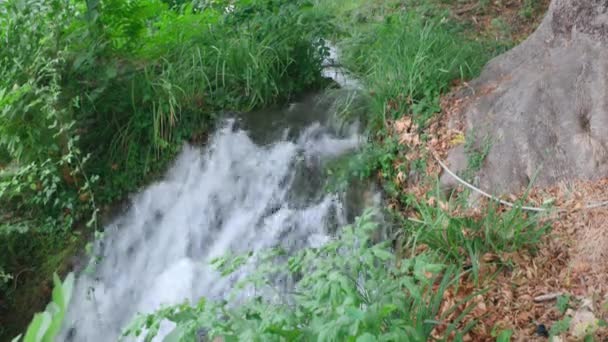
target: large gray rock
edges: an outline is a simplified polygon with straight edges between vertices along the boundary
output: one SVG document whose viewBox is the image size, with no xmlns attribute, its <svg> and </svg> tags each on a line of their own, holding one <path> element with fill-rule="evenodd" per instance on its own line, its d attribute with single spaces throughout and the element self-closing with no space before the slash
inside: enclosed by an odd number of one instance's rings
<svg viewBox="0 0 608 342">
<path fill-rule="evenodd" d="M 518 191 L 528 185 L 534 175 L 538 174 L 534 185 L 545 186 L 559 181 L 577 178 L 594 179 L 608 176 L 608 0 L 553 0 L 546 16 L 537 31 L 517 47 L 491 61 L 478 79 L 471 83 L 475 98 L 465 112 L 467 136 L 491 137 L 492 147 L 479 174 L 479 186 L 497 194 Z M 450 151 L 452 160 L 462 159 L 463 148 Z"/>
</svg>

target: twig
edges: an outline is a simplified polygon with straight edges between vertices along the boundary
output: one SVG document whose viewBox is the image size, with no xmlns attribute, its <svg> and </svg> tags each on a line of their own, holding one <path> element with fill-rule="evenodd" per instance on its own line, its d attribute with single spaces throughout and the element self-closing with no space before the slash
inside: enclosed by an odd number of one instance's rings
<svg viewBox="0 0 608 342">
<path fill-rule="evenodd" d="M 13 286 L 13 290 L 16 290 L 18 282 L 18 279 L 20 275 L 26 272 L 33 272 L 33 268 L 32 267 L 28 267 L 28 268 L 22 270 L 18 273 L 15 275 L 14 280 Z"/>
<path fill-rule="evenodd" d="M 480 3 L 478 2 L 466 7 L 464 7 L 454 11 L 454 15 L 455 13 L 458 17 L 459 16 L 468 12 L 475 10 L 480 7 Z"/>
<path fill-rule="evenodd" d="M 582 210 L 587 210 L 599 208 L 608 206 L 608 201 L 604 201 L 595 203 L 589 203 L 585 206 L 577 209 L 568 210 L 563 208 L 542 208 L 527 206 L 521 206 L 498 198 L 478 188 L 467 182 L 461 178 L 448 168 L 437 156 L 432 150 L 431 154 L 434 158 L 445 171 L 456 180 L 463 185 L 468 188 L 487 198 L 488 198 L 508 207 L 514 208 L 515 207 L 520 208 L 523 210 L 535 212 L 548 212 L 553 211 L 561 213 L 570 211 L 572 212 Z"/>
<path fill-rule="evenodd" d="M 563 294 L 560 292 L 555 292 L 557 293 L 552 293 L 539 296 L 536 297 L 532 300 L 537 303 L 545 302 L 554 300 Z"/>
</svg>

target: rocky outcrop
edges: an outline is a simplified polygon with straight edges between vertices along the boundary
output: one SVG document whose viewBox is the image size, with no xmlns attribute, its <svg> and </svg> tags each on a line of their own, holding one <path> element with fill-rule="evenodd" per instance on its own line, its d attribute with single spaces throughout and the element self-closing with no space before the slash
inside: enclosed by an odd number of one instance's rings
<svg viewBox="0 0 608 342">
<path fill-rule="evenodd" d="M 491 148 L 478 175 L 479 185 L 497 194 L 522 190 L 537 175 L 534 185 L 546 186 L 559 181 L 577 178 L 586 179 L 596 179 L 608 176 L 608 0 L 554 0 L 539 28 L 524 42 L 512 50 L 492 60 L 486 67 L 479 78 L 470 84 L 474 99 L 465 111 L 467 136 L 485 137 L 490 138 Z M 462 160 L 464 151 L 461 147 L 450 152 L 449 160 Z"/>
</svg>

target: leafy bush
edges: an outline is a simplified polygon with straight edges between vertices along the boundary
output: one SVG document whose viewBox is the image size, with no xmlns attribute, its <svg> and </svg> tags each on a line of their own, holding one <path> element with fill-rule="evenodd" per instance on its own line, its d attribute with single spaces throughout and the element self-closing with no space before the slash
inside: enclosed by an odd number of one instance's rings
<svg viewBox="0 0 608 342">
<path fill-rule="evenodd" d="M 330 177 L 328 181 L 328 188 L 331 190 L 345 190 L 350 182 L 356 180 L 360 181 L 369 179 L 379 174 L 382 180 L 393 179 L 396 173 L 394 163 L 399 153 L 405 151 L 405 146 L 399 144 L 397 140 L 380 132 L 383 137 L 382 141 L 373 143 L 366 144 L 361 150 L 343 157 L 330 164 L 328 170 Z M 395 195 L 398 190 L 387 185 L 384 190 L 391 196 Z"/>
<path fill-rule="evenodd" d="M 95 226 L 98 210 L 139 187 L 151 176 L 162 169 L 184 141 L 205 134 L 213 125 L 218 112 L 225 110 L 243 111 L 284 101 L 306 90 L 324 85 L 320 70 L 326 50 L 322 36 L 329 27 L 329 20 L 303 0 L 229 0 L 170 3 L 159 0 L 74 0 L 9 0 L 0 2 L 0 191 L 0 245 L 8 251 L 0 260 L 3 278 L 31 269 L 38 271 L 14 279 L 14 286 L 47 278 L 65 263 L 64 253 L 80 243 L 70 237 L 75 227 Z M 12 290 L 0 286 L 7 298 L 8 311 L 36 309 L 16 304 Z M 54 241 L 60 236 L 65 242 Z"/>
<path fill-rule="evenodd" d="M 374 222 L 372 213 L 368 211 L 351 226 L 344 227 L 337 238 L 321 247 L 306 249 L 287 259 L 280 251 L 271 251 L 254 258 L 256 272 L 235 287 L 234 299 L 243 291 L 255 288 L 255 293 L 272 294 L 245 298 L 239 306 L 200 300 L 194 307 L 186 304 L 165 308 L 153 314 L 139 317 L 125 333 L 129 335 L 145 335 L 148 341 L 157 333 L 160 322 L 166 319 L 177 325 L 166 339 L 176 341 L 191 341 L 202 328 L 211 337 L 221 337 L 225 341 L 393 341 L 406 339 L 410 341 L 427 341 L 437 321 L 444 291 L 457 279 L 453 269 L 433 262 L 428 255 L 420 255 L 411 259 L 397 260 L 386 241 L 375 244 L 370 236 L 379 228 Z M 246 259 L 238 258 L 215 261 L 227 275 L 240 267 Z M 286 276 L 298 280 L 293 290 L 285 292 L 277 291 L 276 278 Z M 446 334 L 450 334 L 458 324 L 457 319 L 449 325 Z"/>
<path fill-rule="evenodd" d="M 3 311 L 9 311 L 11 320 L 37 308 L 22 304 L 20 295 L 16 296 L 17 291 L 34 290 L 35 286 L 22 287 L 24 279 L 35 279 L 42 284 L 61 263 L 55 256 L 65 256 L 64 251 L 72 251 L 73 239 L 67 233 L 77 221 L 95 223 L 96 213 L 92 188 L 96 177 L 88 177 L 85 170 L 88 155 L 80 149 L 77 128 L 74 122 L 70 99 L 65 99 L 63 70 L 66 63 L 66 46 L 63 37 L 71 28 L 71 18 L 76 9 L 72 2 L 54 0 L 42 1 L 15 0 L 0 2 L 0 39 L 3 47 L 0 51 L 0 147 L 2 151 L 4 168 L 0 170 L 0 247 L 3 251 L 0 266 L 6 276 L 10 276 L 11 281 L 0 286 L 3 299 Z M 7 327 L 2 333 L 13 333 L 14 327 Z"/>
</svg>

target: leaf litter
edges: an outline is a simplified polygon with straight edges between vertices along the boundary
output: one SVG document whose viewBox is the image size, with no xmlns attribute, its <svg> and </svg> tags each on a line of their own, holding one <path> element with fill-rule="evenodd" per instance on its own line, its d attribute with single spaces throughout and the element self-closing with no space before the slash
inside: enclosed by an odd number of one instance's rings
<svg viewBox="0 0 608 342">
<path fill-rule="evenodd" d="M 564 182 L 548 188 L 533 188 L 525 194 L 527 203 L 540 207 L 551 205 L 555 207 L 573 209 L 563 213 L 549 215 L 544 219 L 552 225 L 552 231 L 543 237 L 536 250 L 522 250 L 501 255 L 487 254 L 480 259 L 480 276 L 478 284 L 468 277 L 462 277 L 457 286 L 445 292 L 439 317 L 444 317 L 432 333 L 435 338 L 442 337 L 450 323 L 462 315 L 466 316 L 459 324 L 459 329 L 471 324 L 473 328 L 463 337 L 463 341 L 495 341 L 498 334 L 505 330 L 513 331 L 512 341 L 546 341 L 545 330 L 549 327 L 567 322 L 570 326 L 569 331 L 559 337 L 562 341 L 581 340 L 580 336 L 573 336 L 576 327 L 570 322 L 583 310 L 588 310 L 600 322 L 608 321 L 608 208 L 604 207 L 591 210 L 579 210 L 585 203 L 608 200 L 608 178 L 594 181 L 576 181 Z M 403 170 L 402 164 L 422 159 L 426 165 L 426 174 L 422 178 L 398 172 L 395 181 L 404 191 L 426 201 L 430 205 L 438 205 L 456 215 L 479 217 L 488 201 L 479 201 L 476 206 L 466 208 L 449 206 L 430 195 L 442 170 L 431 154 L 445 160 L 449 150 L 465 141 L 463 110 L 476 94 L 462 96 L 466 84 L 462 84 L 451 93 L 443 96 L 441 102 L 442 112 L 434 117 L 424 130 L 417 126 L 408 115 L 393 122 L 387 122 L 388 128 L 401 144 L 407 146 L 405 154 L 394 166 L 396 170 Z M 573 299 L 571 309 L 561 313 L 556 304 L 556 294 L 570 295 Z M 589 334 L 597 341 L 608 341 L 608 329 L 600 324 Z M 390 206 L 402 210 L 405 217 L 417 217 L 417 213 L 411 209 L 403 208 L 394 199 Z M 524 193 L 501 196 L 509 201 L 523 197 Z M 591 309 L 575 306 L 591 301 Z M 453 332 L 447 339 L 454 338 Z M 544 296 L 550 299 L 538 300 Z"/>
</svg>

